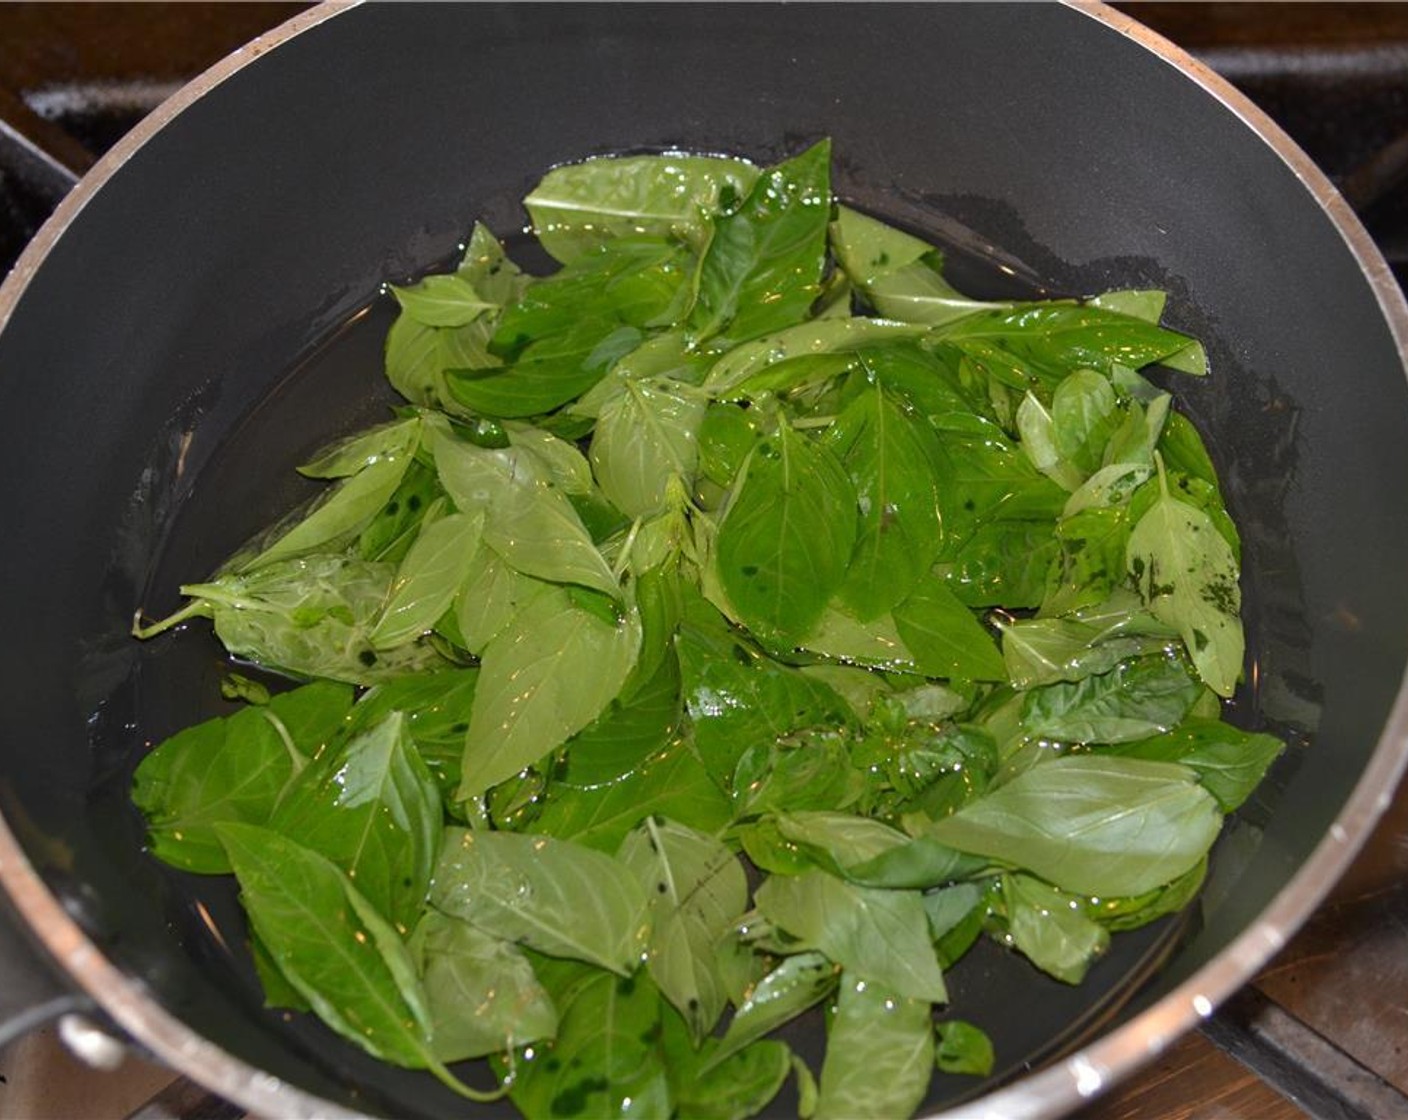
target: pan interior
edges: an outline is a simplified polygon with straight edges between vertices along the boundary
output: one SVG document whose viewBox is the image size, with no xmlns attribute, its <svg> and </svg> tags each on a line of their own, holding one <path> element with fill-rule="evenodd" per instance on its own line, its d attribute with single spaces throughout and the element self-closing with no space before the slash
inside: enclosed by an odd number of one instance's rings
<svg viewBox="0 0 1408 1120">
<path fill-rule="evenodd" d="M 1271 901 L 1335 820 L 1376 745 L 1404 673 L 1408 607 L 1395 561 L 1408 550 L 1408 514 L 1397 492 L 1408 470 L 1404 369 L 1371 289 L 1333 224 L 1271 147 L 1168 64 L 1076 10 L 1019 6 L 633 6 L 429 6 L 356 8 L 264 55 L 176 116 L 92 196 L 22 294 L 0 339 L 0 469 L 11 482 L 15 543 L 0 556 L 13 635 L 2 651 L 0 807 L 34 863 L 85 930 L 173 1012 L 244 1061 L 329 1099 L 399 1115 L 441 1115 L 459 1106 L 425 1078 L 382 1067 L 301 1020 L 285 1021 L 260 1010 L 229 889 L 165 871 L 146 859 L 125 785 L 145 746 L 218 708 L 219 650 L 198 628 L 140 649 L 126 635 L 133 610 L 171 607 L 177 582 L 200 574 L 296 498 L 290 467 L 330 436 L 380 417 L 388 401 L 377 380 L 388 309 L 373 293 L 448 258 L 476 216 L 505 234 L 522 224 L 515 202 L 546 166 L 594 153 L 657 148 L 739 152 L 764 163 L 830 134 L 843 198 L 944 239 L 971 264 L 1000 246 L 1027 281 L 1060 293 L 1155 285 L 1172 291 L 1170 321 L 1209 343 L 1213 378 L 1178 390 L 1217 456 L 1245 542 L 1249 634 L 1257 655 L 1237 717 L 1288 729 L 1294 745 L 1219 848 L 1209 892 L 1188 919 L 1122 939 L 1081 990 L 1048 983 L 993 946 L 954 974 L 955 999 L 994 1034 L 1007 1076 L 1104 1023 L 1130 995 L 1141 1007 L 1212 960 Z M 962 1098 L 974 1086 L 937 1082 L 931 1107 Z M 997 275 L 973 263 L 972 282 L 996 283 Z"/>
</svg>

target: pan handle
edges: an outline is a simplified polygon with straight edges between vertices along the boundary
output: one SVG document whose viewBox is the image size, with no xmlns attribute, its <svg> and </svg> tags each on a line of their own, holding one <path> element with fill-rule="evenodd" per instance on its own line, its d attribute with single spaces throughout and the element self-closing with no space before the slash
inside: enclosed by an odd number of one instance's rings
<svg viewBox="0 0 1408 1120">
<path fill-rule="evenodd" d="M 65 982 L 56 967 L 22 929 L 22 920 L 8 898 L 0 890 L 0 1048 L 51 1020 L 70 1013 L 90 1013 L 96 1008 L 91 998 Z"/>
</svg>

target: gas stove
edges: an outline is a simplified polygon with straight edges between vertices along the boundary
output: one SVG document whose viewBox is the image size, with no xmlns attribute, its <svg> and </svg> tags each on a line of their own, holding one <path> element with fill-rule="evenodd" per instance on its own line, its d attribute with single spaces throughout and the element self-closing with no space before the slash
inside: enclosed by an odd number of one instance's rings
<svg viewBox="0 0 1408 1120">
<path fill-rule="evenodd" d="M 1133 1120 L 1138 1117 L 1267 1120 L 1408 1116 L 1408 798 L 1400 797 L 1336 891 L 1302 931 L 1248 987 L 1138 1076 L 1082 1111 L 1080 1120 Z M 0 5 L 0 275 L 7 271 L 48 214 L 96 158 L 181 84 L 235 48 L 303 8 L 302 4 L 11 4 Z M 1408 282 L 1408 4 L 1285 4 L 1130 3 L 1117 5 L 1179 44 L 1232 82 L 1273 117 L 1335 181 L 1379 245 L 1401 285 Z M 46 1032 L 0 1053 L 0 1115 L 152 1119 L 238 1117 L 239 1110 L 134 1057 L 117 1073 L 93 1073 L 67 1057 Z"/>
</svg>

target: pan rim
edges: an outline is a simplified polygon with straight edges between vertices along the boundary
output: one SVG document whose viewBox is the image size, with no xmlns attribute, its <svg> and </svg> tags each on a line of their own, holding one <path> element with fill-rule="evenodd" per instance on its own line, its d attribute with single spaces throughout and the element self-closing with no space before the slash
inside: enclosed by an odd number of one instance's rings
<svg viewBox="0 0 1408 1120">
<path fill-rule="evenodd" d="M 1158 1055 L 1173 1040 L 1202 1021 L 1267 963 L 1325 898 L 1391 802 L 1408 763 L 1408 683 L 1405 679 L 1365 770 L 1326 835 L 1256 919 L 1192 977 L 1125 1024 L 1049 1066 L 951 1110 L 929 1114 L 930 1120 L 985 1117 L 994 1120 L 1046 1120 L 1069 1113 Z M 44 883 L 4 818 L 0 816 L 0 880 L 36 938 L 66 973 L 117 1025 L 176 1071 L 195 1071 L 205 1087 L 257 1113 L 298 1119 L 361 1116 L 257 1069 L 208 1040 L 154 1002 L 142 985 L 107 959 Z M 1234 87 L 1181 48 L 1121 12 L 1088 0 L 1062 0 L 1063 4 L 1132 41 L 1176 69 L 1241 120 L 1296 176 L 1338 232 L 1369 284 L 1408 378 L 1408 305 L 1381 253 L 1327 176 L 1275 123 Z M 32 240 L 0 287 L 0 329 L 2 333 L 43 261 L 94 195 L 142 146 L 177 115 L 266 52 L 361 4 L 362 0 L 326 0 L 247 44 L 191 81 L 138 124 L 85 175 Z"/>
</svg>

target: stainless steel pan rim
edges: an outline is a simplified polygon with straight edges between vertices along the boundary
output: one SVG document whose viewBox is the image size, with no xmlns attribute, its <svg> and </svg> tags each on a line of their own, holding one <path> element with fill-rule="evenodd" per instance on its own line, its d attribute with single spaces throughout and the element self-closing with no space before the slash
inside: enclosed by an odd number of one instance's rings
<svg viewBox="0 0 1408 1120">
<path fill-rule="evenodd" d="M 1311 855 L 1255 921 L 1196 974 L 1131 1021 L 1057 1063 L 939 1117 L 1002 1120 L 1042 1120 L 1063 1115 L 1138 1068 L 1203 1019 L 1281 949 L 1342 874 L 1388 806 L 1408 764 L 1408 680 L 1400 686 L 1387 727 L 1348 802 Z M 115 967 L 91 941 L 35 871 L 6 822 L 0 818 L 0 879 L 30 930 L 73 982 L 91 996 L 118 1026 L 164 1062 L 252 1112 L 295 1119 L 359 1116 L 252 1067 L 196 1033 L 153 1000 L 140 981 Z M 1066 4 L 1129 39 L 1179 71 L 1246 123 L 1298 178 L 1331 221 L 1368 280 L 1408 376 L 1408 305 L 1381 255 L 1338 191 L 1295 143 L 1242 94 L 1188 54 L 1125 15 L 1099 4 L 1065 0 Z M 211 68 L 151 113 L 87 174 L 31 242 L 0 289 L 0 327 L 2 331 L 44 258 L 88 201 L 147 140 L 184 109 L 266 52 L 356 5 L 342 0 L 330 0 L 278 27 Z"/>
</svg>

